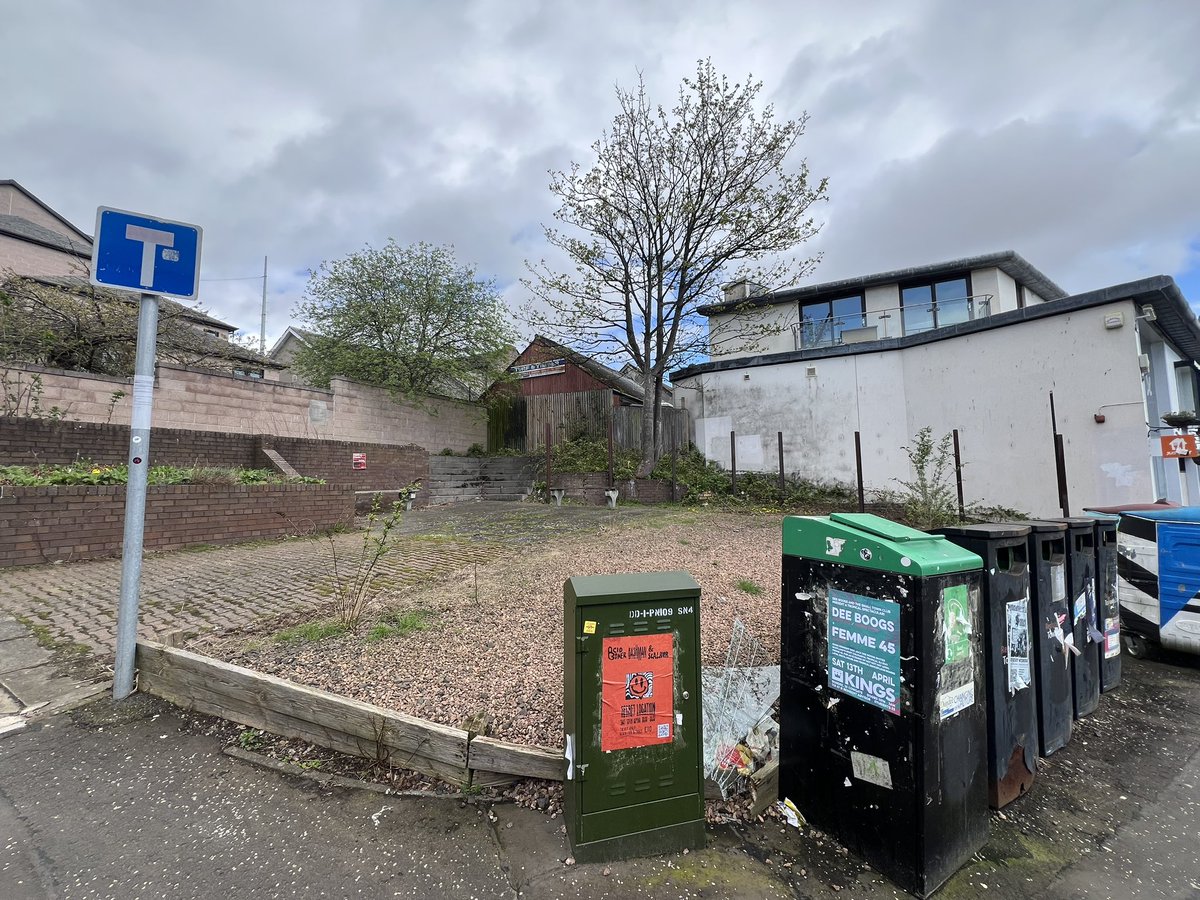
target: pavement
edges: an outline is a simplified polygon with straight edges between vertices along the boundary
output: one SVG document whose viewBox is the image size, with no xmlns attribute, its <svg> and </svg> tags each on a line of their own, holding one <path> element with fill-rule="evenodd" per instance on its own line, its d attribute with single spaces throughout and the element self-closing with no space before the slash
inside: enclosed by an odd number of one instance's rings
<svg viewBox="0 0 1200 900">
<path fill-rule="evenodd" d="M 379 787 L 323 784 L 233 758 L 224 752 L 230 730 L 139 693 L 119 704 L 104 698 L 68 713 L 32 720 L 24 731 L 0 739 L 0 899 L 133 900 L 137 898 L 446 897 L 610 898 L 613 894 L 652 898 L 895 898 L 905 895 L 826 836 L 769 819 L 763 824 L 710 826 L 705 850 L 602 865 L 570 865 L 561 817 L 470 796 L 436 798 L 381 795 Z M 1200 825 L 1200 668 L 1188 659 L 1167 663 L 1126 660 L 1125 684 L 1077 727 L 1073 742 L 1045 762 L 1031 793 L 993 816 L 989 843 L 938 893 L 939 897 L 1069 898 L 1200 897 L 1196 839 Z"/>
</svg>

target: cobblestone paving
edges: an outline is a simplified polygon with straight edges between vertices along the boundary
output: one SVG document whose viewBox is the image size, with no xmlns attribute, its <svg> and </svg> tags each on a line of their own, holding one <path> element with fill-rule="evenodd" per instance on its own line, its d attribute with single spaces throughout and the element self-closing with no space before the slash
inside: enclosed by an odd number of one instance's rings
<svg viewBox="0 0 1200 900">
<path fill-rule="evenodd" d="M 331 596 L 333 552 L 327 539 L 302 538 L 198 550 L 150 554 L 144 560 L 140 608 L 139 636 L 158 639 L 176 630 L 199 632 L 248 625 L 257 620 L 317 606 Z M 390 589 L 442 577 L 474 563 L 481 563 L 526 545 L 544 543 L 560 535 L 600 529 L 656 513 L 644 507 L 627 507 L 615 510 L 591 507 L 482 502 L 414 511 L 404 516 L 399 544 L 380 564 L 381 581 Z M 58 642 L 80 645 L 102 656 L 111 656 L 114 644 L 121 569 L 120 559 L 114 559 L 0 570 L 0 611 L 45 628 L 49 637 Z M 339 560 L 353 560 L 362 550 L 362 532 L 334 535 L 333 540 Z"/>
</svg>

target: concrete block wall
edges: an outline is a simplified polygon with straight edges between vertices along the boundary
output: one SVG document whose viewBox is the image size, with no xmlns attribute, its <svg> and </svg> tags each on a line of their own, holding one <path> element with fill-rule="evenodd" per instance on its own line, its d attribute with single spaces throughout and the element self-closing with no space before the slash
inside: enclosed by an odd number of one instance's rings
<svg viewBox="0 0 1200 900">
<path fill-rule="evenodd" d="M 208 544 L 226 544 L 324 530 L 354 520 L 354 491 L 348 487 L 331 485 L 279 485 L 265 486 L 185 485 L 149 487 L 147 496 L 145 542 L 146 550 L 170 550 Z M 125 486 L 6 487 L 0 501 L 0 568 L 114 556 L 120 553 L 123 534 Z"/>
<path fill-rule="evenodd" d="M 434 453 L 447 447 L 459 453 L 486 441 L 487 410 L 477 404 L 431 397 L 414 400 L 396 397 L 385 390 L 335 378 L 329 391 L 275 381 L 266 381 L 159 364 L 156 372 L 153 424 L 157 427 L 239 434 L 359 441 L 378 444 L 414 444 Z M 28 386 L 35 375 L 41 380 L 39 403 L 43 410 L 58 407 L 69 421 L 124 424 L 131 420 L 131 379 L 1 363 L 0 370 L 8 381 Z"/>
<path fill-rule="evenodd" d="M 515 501 L 522 499 L 531 492 L 535 478 L 534 462 L 526 457 L 462 457 L 432 454 L 429 458 L 429 505 L 441 505 L 478 499 Z"/>
</svg>

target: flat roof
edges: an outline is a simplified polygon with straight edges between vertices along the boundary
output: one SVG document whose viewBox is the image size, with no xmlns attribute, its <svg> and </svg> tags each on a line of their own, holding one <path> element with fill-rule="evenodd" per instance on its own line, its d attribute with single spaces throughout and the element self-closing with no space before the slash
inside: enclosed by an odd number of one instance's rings
<svg viewBox="0 0 1200 900">
<path fill-rule="evenodd" d="M 1200 360 L 1200 323 L 1172 277 L 1161 275 L 1070 296 L 962 323 L 904 336 L 835 346 L 714 360 L 685 367 L 670 373 L 671 382 L 703 373 L 898 350 L 1072 312 L 1119 301 L 1151 306 L 1155 313 L 1154 327 L 1181 352 L 1194 360 Z"/>
<path fill-rule="evenodd" d="M 1063 289 L 1014 251 L 1008 250 L 977 256 L 965 257 L 937 263 L 780 290 L 743 300 L 717 303 L 699 307 L 697 311 L 706 316 L 734 310 L 787 303 L 827 294 L 862 291 L 866 288 L 977 269 L 998 268 L 1046 300 L 1055 300 L 1068 296 Z"/>
</svg>

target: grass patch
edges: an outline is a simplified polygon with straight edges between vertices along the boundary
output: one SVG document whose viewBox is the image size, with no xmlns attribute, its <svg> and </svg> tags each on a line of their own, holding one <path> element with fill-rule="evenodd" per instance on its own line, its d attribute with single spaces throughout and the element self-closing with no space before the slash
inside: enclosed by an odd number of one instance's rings
<svg viewBox="0 0 1200 900">
<path fill-rule="evenodd" d="M 430 627 L 432 616 L 430 611 L 422 609 L 414 610 L 394 610 L 387 613 L 368 631 L 366 638 L 368 642 L 378 642 L 388 639 L 405 636 L 412 633 L 425 630 Z"/>
<path fill-rule="evenodd" d="M 346 626 L 334 620 L 315 621 L 286 628 L 276 633 L 273 638 L 276 642 L 283 643 L 316 642 L 327 638 L 345 634 L 348 630 Z"/>
<path fill-rule="evenodd" d="M 757 596 L 763 594 L 763 588 L 753 581 L 748 579 L 742 579 L 737 582 L 736 587 L 741 591 L 752 596 Z"/>
</svg>

